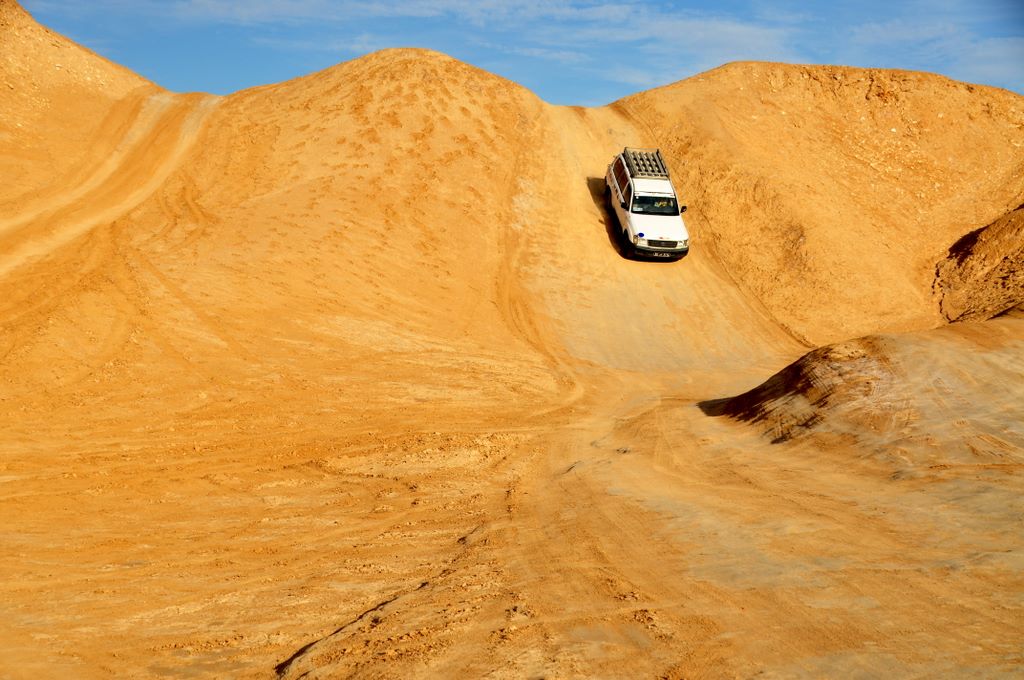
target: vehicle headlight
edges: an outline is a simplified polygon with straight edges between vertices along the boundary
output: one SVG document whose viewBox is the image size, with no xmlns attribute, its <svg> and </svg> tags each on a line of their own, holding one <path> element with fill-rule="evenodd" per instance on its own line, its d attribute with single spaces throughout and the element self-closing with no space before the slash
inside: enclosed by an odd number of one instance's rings
<svg viewBox="0 0 1024 680">
<path fill-rule="evenodd" d="M 634 245 L 646 246 L 647 244 L 647 239 L 645 238 L 641 238 L 637 236 L 633 236 L 633 241 Z"/>
<path fill-rule="evenodd" d="M 683 239 L 681 242 L 681 246 L 685 248 L 688 248 L 689 244 L 689 239 Z"/>
</svg>

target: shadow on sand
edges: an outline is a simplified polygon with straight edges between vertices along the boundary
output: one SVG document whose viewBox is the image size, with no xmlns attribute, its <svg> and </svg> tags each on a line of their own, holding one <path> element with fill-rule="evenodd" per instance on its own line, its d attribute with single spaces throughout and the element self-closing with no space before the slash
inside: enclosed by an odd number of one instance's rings
<svg viewBox="0 0 1024 680">
<path fill-rule="evenodd" d="M 604 177 L 587 177 L 587 184 L 592 200 L 599 210 L 608 240 L 618 254 L 625 259 L 629 259 L 627 246 L 622 237 L 622 233 L 616 217 L 609 207 L 605 195 L 606 184 Z"/>
</svg>

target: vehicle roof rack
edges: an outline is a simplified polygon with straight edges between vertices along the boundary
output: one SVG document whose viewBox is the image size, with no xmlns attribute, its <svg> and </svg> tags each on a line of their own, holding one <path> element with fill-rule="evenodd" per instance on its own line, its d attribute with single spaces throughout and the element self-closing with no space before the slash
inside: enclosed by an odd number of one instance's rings
<svg viewBox="0 0 1024 680">
<path fill-rule="evenodd" d="M 659 149 L 644 149 L 625 147 L 623 151 L 623 156 L 632 177 L 646 178 L 669 178 L 669 172 Z"/>
</svg>

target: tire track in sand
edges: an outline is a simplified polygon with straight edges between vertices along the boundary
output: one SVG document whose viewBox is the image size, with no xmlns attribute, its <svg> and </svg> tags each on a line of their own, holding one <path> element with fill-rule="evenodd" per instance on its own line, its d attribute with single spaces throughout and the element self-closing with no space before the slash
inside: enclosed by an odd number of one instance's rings
<svg viewBox="0 0 1024 680">
<path fill-rule="evenodd" d="M 7 198 L 0 207 L 0 236 L 77 199 L 106 181 L 120 166 L 126 154 L 136 147 L 164 113 L 174 96 L 164 92 L 153 86 L 144 86 L 126 96 L 114 104 L 89 142 L 83 157 L 63 173 L 51 177 L 48 184 L 33 187 L 30 191 Z"/>
<path fill-rule="evenodd" d="M 13 270 L 64 245 L 98 225 L 111 223 L 150 196 L 178 166 L 195 141 L 205 119 L 219 100 L 209 95 L 173 95 L 162 93 L 153 96 L 141 110 L 137 120 L 116 152 L 87 179 L 47 206 L 38 206 L 0 222 L 0 277 Z"/>
</svg>

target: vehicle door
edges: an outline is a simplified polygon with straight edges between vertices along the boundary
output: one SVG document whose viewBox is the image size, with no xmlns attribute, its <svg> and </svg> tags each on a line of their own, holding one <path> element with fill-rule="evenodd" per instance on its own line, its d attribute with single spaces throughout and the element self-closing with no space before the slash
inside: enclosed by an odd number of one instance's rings
<svg viewBox="0 0 1024 680">
<path fill-rule="evenodd" d="M 619 217 L 621 226 L 625 230 L 627 238 L 632 238 L 636 233 L 631 216 L 631 210 L 633 195 L 632 184 L 627 179 L 627 183 L 623 191 L 623 200 L 619 207 L 620 212 Z"/>
<path fill-rule="evenodd" d="M 629 194 L 631 190 L 628 173 L 620 156 L 616 160 L 613 166 L 613 174 L 614 180 L 613 184 L 615 188 L 613 199 L 613 208 L 616 213 L 619 223 L 623 229 L 628 229 Z"/>
</svg>

